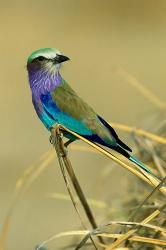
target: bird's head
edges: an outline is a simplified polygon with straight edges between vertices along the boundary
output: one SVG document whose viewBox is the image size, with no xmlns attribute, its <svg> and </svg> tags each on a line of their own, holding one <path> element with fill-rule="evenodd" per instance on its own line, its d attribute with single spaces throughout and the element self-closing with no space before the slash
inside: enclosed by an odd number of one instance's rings
<svg viewBox="0 0 166 250">
<path fill-rule="evenodd" d="M 59 69 L 62 63 L 70 59 L 68 57 L 63 55 L 57 50 L 53 48 L 44 48 L 34 51 L 28 58 L 27 65 L 27 69 L 29 73 L 35 73 L 39 71 L 48 71 L 51 73 L 56 73 Z"/>
</svg>

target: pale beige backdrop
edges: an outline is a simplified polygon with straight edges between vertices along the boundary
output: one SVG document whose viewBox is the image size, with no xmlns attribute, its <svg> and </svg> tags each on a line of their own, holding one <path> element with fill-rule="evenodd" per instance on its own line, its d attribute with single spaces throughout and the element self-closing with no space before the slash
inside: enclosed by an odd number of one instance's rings
<svg viewBox="0 0 166 250">
<path fill-rule="evenodd" d="M 1 130 L 0 157 L 1 161 L 0 170 L 0 226 L 2 226 L 13 192 L 15 182 L 28 165 L 33 162 L 51 147 L 48 141 L 49 134 L 38 119 L 33 109 L 27 78 L 26 63 L 27 56 L 34 50 L 44 47 L 56 47 L 63 53 L 72 59 L 64 65 L 62 72 L 64 77 L 79 93 L 89 103 L 102 115 L 108 120 L 127 124 L 133 126 L 141 126 L 146 118 L 158 113 L 161 109 L 147 99 L 128 83 L 127 79 L 119 73 L 122 67 L 157 96 L 161 101 L 165 101 L 166 83 L 166 1 L 140 0 L 106 0 L 102 1 L 96 0 L 68 0 L 10 1 L 0 2 L 0 82 L 1 86 L 0 97 Z M 29 250 L 53 234 L 63 231 L 78 229 L 80 224 L 72 206 L 69 202 L 50 199 L 45 196 L 49 193 L 54 192 L 67 193 L 56 161 L 51 165 L 20 199 L 16 206 L 13 214 L 5 250 Z M 109 164 L 111 169 L 111 162 L 99 155 L 81 152 L 71 151 L 71 157 L 76 171 L 87 194 L 91 197 L 101 200 L 105 199 L 120 203 L 120 195 L 115 201 L 116 189 L 122 190 L 121 182 L 128 181 L 128 174 L 117 165 L 107 180 L 107 193 L 103 195 L 104 191 L 96 184 L 103 167 Z M 103 222 L 105 217 L 105 210 L 95 209 L 97 216 L 98 222 Z M 65 245 L 65 240 L 60 240 L 49 245 L 49 249 L 57 249 L 60 242 Z M 121 133 L 122 138 L 128 140 L 128 134 Z M 122 186 L 125 194 L 125 185 Z"/>
</svg>

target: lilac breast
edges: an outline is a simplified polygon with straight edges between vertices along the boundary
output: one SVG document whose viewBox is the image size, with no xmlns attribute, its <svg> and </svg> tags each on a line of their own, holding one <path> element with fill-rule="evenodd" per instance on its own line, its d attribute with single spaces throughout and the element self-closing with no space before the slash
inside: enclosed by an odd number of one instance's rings
<svg viewBox="0 0 166 250">
<path fill-rule="evenodd" d="M 46 94 L 52 91 L 61 84 L 63 80 L 59 72 L 54 73 L 56 74 L 51 74 L 50 72 L 46 71 L 39 71 L 35 73 L 33 73 L 29 72 L 29 78 L 30 86 L 32 91 L 32 95 L 37 98 L 41 98 L 39 97 L 43 94 Z"/>
<path fill-rule="evenodd" d="M 30 86 L 32 93 L 32 98 L 33 104 L 37 114 L 40 119 L 48 129 L 55 123 L 55 119 L 54 121 L 47 113 L 44 109 L 44 107 L 41 98 L 42 100 L 42 96 L 45 96 L 50 95 L 50 91 L 51 92 L 57 87 L 63 83 L 63 80 L 59 72 L 54 73 L 56 74 L 51 74 L 47 71 L 38 71 L 36 72 L 29 72 L 29 80 Z"/>
</svg>

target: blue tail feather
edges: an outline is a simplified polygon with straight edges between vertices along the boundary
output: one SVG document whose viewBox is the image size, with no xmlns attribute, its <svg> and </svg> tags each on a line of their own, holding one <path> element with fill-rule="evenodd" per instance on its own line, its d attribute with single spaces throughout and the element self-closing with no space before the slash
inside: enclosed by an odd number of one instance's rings
<svg viewBox="0 0 166 250">
<path fill-rule="evenodd" d="M 152 174 L 152 172 L 142 163 L 135 158 L 136 157 L 130 156 L 129 159 L 131 161 L 140 167 L 148 173 Z"/>
</svg>

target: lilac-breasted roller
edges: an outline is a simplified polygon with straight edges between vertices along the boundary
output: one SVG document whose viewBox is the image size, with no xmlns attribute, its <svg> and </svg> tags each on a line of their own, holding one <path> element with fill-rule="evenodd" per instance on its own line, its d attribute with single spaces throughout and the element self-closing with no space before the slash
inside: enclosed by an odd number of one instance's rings
<svg viewBox="0 0 166 250">
<path fill-rule="evenodd" d="M 40 119 L 48 130 L 51 130 L 52 126 L 57 123 L 62 125 L 70 130 L 95 143 L 97 143 L 112 149 L 118 152 L 130 160 L 150 174 L 151 172 L 146 166 L 134 157 L 130 155 L 131 149 L 126 144 L 122 142 L 113 128 L 100 116 L 82 99 L 76 93 L 61 76 L 60 71 L 61 64 L 69 59 L 68 57 L 61 54 L 58 50 L 51 48 L 43 48 L 45 49 L 40 49 L 32 53 L 29 57 L 27 63 L 27 67 L 30 87 L 32 92 L 32 101 L 37 114 Z M 67 144 L 77 139 L 77 138 L 72 135 L 65 132 L 64 136 L 68 138 L 69 140 Z"/>
</svg>

